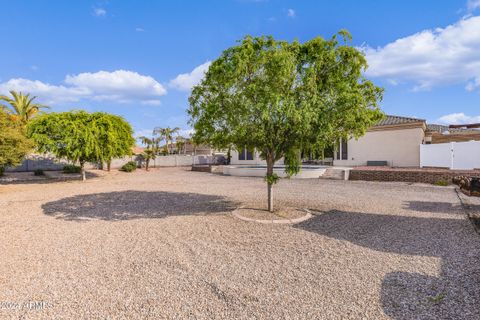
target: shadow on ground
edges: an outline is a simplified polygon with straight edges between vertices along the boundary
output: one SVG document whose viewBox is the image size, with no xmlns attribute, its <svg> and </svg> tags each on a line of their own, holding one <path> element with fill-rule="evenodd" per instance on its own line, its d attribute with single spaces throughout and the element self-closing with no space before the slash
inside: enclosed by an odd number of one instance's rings
<svg viewBox="0 0 480 320">
<path fill-rule="evenodd" d="M 220 196 L 191 193 L 165 192 L 131 191 L 121 191 L 119 192 L 99 193 L 74 196 L 43 204 L 42 207 L 44 214 L 66 220 L 83 221 L 91 219 L 97 219 L 111 221 L 136 219 L 141 218 L 163 218 L 170 215 L 187 215 L 219 213 L 234 210 L 235 204 Z"/>
<path fill-rule="evenodd" d="M 81 181 L 82 179 L 81 174 L 63 174 L 62 172 L 58 172 L 46 171 L 44 176 L 35 176 L 33 172 L 7 172 L 4 176 L 0 178 L 0 185 L 23 184 L 48 184 L 69 181 Z M 87 180 L 98 177 L 100 176 L 96 173 L 88 171 L 87 170 L 86 175 Z"/>
<path fill-rule="evenodd" d="M 454 204 L 447 202 L 441 202 L 419 201 L 408 201 L 404 203 L 403 209 L 405 209 L 422 212 L 450 213 L 465 214 L 464 210 L 460 204 Z M 476 209 L 480 210 L 480 206 L 475 205 L 472 209 Z"/>
<path fill-rule="evenodd" d="M 383 279 L 381 287 L 381 303 L 385 314 L 395 319 L 434 319 L 454 318 L 459 319 L 480 319 L 480 259 L 480 239 L 466 219 L 442 219 L 353 212 L 330 211 L 294 226 L 298 228 L 336 239 L 348 241 L 356 245 L 383 252 L 404 255 L 435 257 L 441 259 L 441 272 L 437 278 L 422 273 L 398 272 L 388 273 Z M 431 205 L 421 205 L 423 209 Z"/>
</svg>

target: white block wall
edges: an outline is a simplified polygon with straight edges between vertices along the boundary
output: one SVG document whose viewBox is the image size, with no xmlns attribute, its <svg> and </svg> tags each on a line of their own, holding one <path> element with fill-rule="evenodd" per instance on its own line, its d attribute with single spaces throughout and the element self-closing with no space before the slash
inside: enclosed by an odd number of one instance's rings
<svg viewBox="0 0 480 320">
<path fill-rule="evenodd" d="M 453 169 L 459 169 L 468 170 L 480 168 L 480 141 L 471 141 L 467 142 L 457 142 L 437 144 L 420 145 L 420 167 L 443 167 Z"/>
</svg>

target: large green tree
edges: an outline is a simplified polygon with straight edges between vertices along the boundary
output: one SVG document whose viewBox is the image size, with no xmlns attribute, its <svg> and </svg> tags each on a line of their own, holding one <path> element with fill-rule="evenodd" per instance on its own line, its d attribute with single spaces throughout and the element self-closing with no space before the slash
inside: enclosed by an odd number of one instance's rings
<svg viewBox="0 0 480 320">
<path fill-rule="evenodd" d="M 32 96 L 29 94 L 24 94 L 21 92 L 17 92 L 12 90 L 10 93 L 11 97 L 4 95 L 0 95 L 0 101 L 6 102 L 8 105 L 0 104 L 0 105 L 6 112 L 11 114 L 17 119 L 23 122 L 23 123 L 27 123 L 31 118 L 40 113 L 41 113 L 42 109 L 47 109 L 50 107 L 34 102 L 34 100 L 38 97 Z"/>
<path fill-rule="evenodd" d="M 22 122 L 8 114 L 4 111 L 0 109 L 0 175 L 2 175 L 5 167 L 11 166 L 15 166 L 21 163 L 21 162 L 33 146 L 32 142 L 25 136 L 25 128 Z"/>
<path fill-rule="evenodd" d="M 121 117 L 116 115 L 100 112 L 91 115 L 96 119 L 96 124 L 100 127 L 99 134 L 100 134 L 99 141 L 102 145 L 102 156 L 107 165 L 107 170 L 110 171 L 111 164 L 111 160 L 115 158 L 120 158 L 126 155 L 130 155 L 132 148 L 135 144 L 135 140 L 133 137 L 133 130 L 130 124 Z"/>
<path fill-rule="evenodd" d="M 126 148 L 127 143 L 117 140 L 126 138 L 130 141 L 127 132 L 132 129 L 123 124 L 120 128 L 111 124 L 118 124 L 119 119 L 103 113 L 90 113 L 83 111 L 71 111 L 73 112 L 52 113 L 41 115 L 33 119 L 28 125 L 28 136 L 33 139 L 39 152 L 51 153 L 60 158 L 65 158 L 75 163 L 79 163 L 81 168 L 82 180 L 86 180 L 85 169 L 85 163 L 90 162 L 97 163 L 111 160 L 115 156 L 121 157 L 129 154 L 130 150 Z"/>
<path fill-rule="evenodd" d="M 350 34 L 346 31 L 341 31 L 328 40 L 318 37 L 304 43 L 277 41 L 271 37 L 245 37 L 238 45 L 225 50 L 217 60 L 212 63 L 202 82 L 194 88 L 189 99 L 190 105 L 188 112 L 195 131 L 195 141 L 223 148 L 233 144 L 238 149 L 256 149 L 267 164 L 266 180 L 268 193 L 268 210 L 273 212 L 273 185 L 278 179 L 273 170 L 275 163 L 284 157 L 287 174 L 292 175 L 300 171 L 299 151 L 308 148 L 320 148 L 338 140 L 362 136 L 366 130 L 384 116 L 378 106 L 383 91 L 363 76 L 368 64 L 363 53 L 350 45 Z"/>
</svg>

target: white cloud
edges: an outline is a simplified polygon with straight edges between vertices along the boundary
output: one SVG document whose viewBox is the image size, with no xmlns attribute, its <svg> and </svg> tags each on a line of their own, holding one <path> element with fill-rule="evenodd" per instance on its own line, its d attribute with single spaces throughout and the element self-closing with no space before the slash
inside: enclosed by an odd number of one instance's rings
<svg viewBox="0 0 480 320">
<path fill-rule="evenodd" d="M 466 115 L 463 113 L 453 113 L 440 117 L 438 120 L 439 123 L 446 124 L 463 124 L 476 123 L 480 123 L 480 116 L 472 116 Z"/>
<path fill-rule="evenodd" d="M 480 8 L 480 0 L 468 0 L 467 4 L 467 8 L 470 12 L 475 10 L 479 8 Z"/>
<path fill-rule="evenodd" d="M 36 80 L 32 80 L 20 78 L 11 79 L 6 82 L 0 83 L 0 93 L 5 94 L 11 90 L 24 92 L 25 93 L 30 93 L 33 95 L 38 96 L 40 101 L 47 104 L 53 104 L 65 102 L 76 102 L 85 97 L 88 97 L 90 93 L 87 88 L 73 88 L 60 85 L 53 85 Z"/>
<path fill-rule="evenodd" d="M 369 66 L 366 75 L 374 77 L 383 77 L 396 82 L 412 81 L 415 85 L 414 90 L 423 90 L 438 86 L 452 84 L 466 84 L 466 89 L 473 90 L 480 85 L 480 16 L 466 18 L 444 28 L 438 28 L 434 30 L 425 30 L 407 37 L 399 39 L 383 47 L 375 48 L 363 47 Z"/>
<path fill-rule="evenodd" d="M 112 101 L 120 103 L 138 102 L 149 105 L 156 105 L 160 104 L 159 97 L 167 93 L 166 89 L 152 77 L 139 74 L 135 72 L 123 70 L 118 70 L 113 72 L 101 71 L 94 73 L 83 73 L 76 75 L 67 75 L 64 81 L 65 85 L 53 85 L 36 80 L 32 80 L 19 78 L 10 80 L 0 84 L 0 93 L 5 93 L 12 90 L 27 92 L 38 96 L 41 101 L 48 104 L 56 104 L 64 102 L 75 102 L 85 99 L 99 101 Z"/>
<path fill-rule="evenodd" d="M 169 82 L 169 86 L 176 89 L 183 91 L 189 91 L 202 80 L 212 62 L 208 61 L 203 64 L 196 67 L 189 73 L 180 74 L 174 79 Z"/>
<path fill-rule="evenodd" d="M 98 17 L 102 17 L 106 16 L 107 11 L 103 8 L 94 8 L 93 11 L 93 15 Z"/>
<path fill-rule="evenodd" d="M 185 138 L 189 138 L 194 133 L 194 129 L 192 128 L 184 128 L 180 130 L 179 131 L 179 135 Z"/>
<path fill-rule="evenodd" d="M 292 18 L 296 17 L 296 13 L 295 10 L 291 9 L 288 9 L 287 12 L 287 16 L 291 18 Z"/>
<path fill-rule="evenodd" d="M 142 29 L 144 28 L 139 27 L 135 28 L 135 31 L 139 32 L 143 32 L 146 30 Z"/>
</svg>

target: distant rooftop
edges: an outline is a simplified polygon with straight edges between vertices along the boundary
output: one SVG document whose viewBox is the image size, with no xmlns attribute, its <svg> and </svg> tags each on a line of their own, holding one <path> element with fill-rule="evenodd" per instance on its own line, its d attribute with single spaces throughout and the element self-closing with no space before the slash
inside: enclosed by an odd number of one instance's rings
<svg viewBox="0 0 480 320">
<path fill-rule="evenodd" d="M 465 133 L 478 133 L 479 129 L 464 127 L 466 126 L 451 126 L 436 124 L 428 124 L 427 127 L 427 131 L 434 132 L 443 133 L 447 132 L 452 133 L 460 133 L 458 132 Z"/>
</svg>

